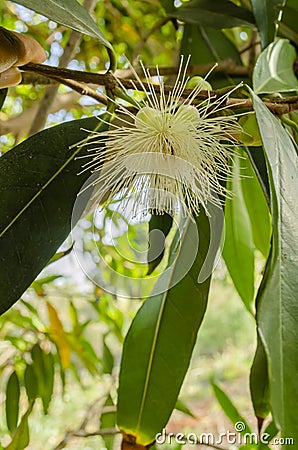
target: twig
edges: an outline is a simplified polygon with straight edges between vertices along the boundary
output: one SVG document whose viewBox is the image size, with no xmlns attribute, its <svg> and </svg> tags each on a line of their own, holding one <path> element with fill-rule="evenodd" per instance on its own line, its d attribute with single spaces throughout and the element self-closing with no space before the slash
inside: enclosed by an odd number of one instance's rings
<svg viewBox="0 0 298 450">
<path fill-rule="evenodd" d="M 117 79 L 111 73 L 100 74 L 88 72 L 78 71 L 63 68 L 59 68 L 31 63 L 21 67 L 22 70 L 34 72 L 43 75 L 56 81 L 60 78 L 60 82 L 67 80 L 68 84 L 70 80 L 104 86 L 108 89 L 112 90 L 119 86 Z M 290 98 L 278 99 L 274 99 L 274 101 L 270 101 L 269 99 L 263 100 L 268 109 L 275 114 L 280 115 L 287 114 L 298 109 L 298 97 L 288 97 Z M 239 109 L 252 110 L 252 102 L 250 99 L 234 98 L 228 98 L 225 105 L 230 108 L 235 109 Z M 222 96 L 222 90 L 206 91 L 202 90 L 197 96 L 197 100 L 204 100 L 211 96 L 218 97 Z M 118 79 L 125 88 L 133 88 L 133 86 L 143 91 L 141 84 L 137 81 L 134 81 L 121 78 L 123 79 Z M 163 85 L 165 93 L 168 93 L 172 91 L 172 86 Z M 185 89 L 182 98 L 186 97 L 191 93 L 191 89 Z M 152 88 L 158 93 L 160 89 L 158 85 L 152 85 Z M 143 84 L 146 88 L 147 85 L 144 81 Z"/>
<path fill-rule="evenodd" d="M 103 95 L 99 93 L 98 93 L 86 85 L 73 80 L 64 79 L 57 77 L 56 78 L 56 82 L 59 83 L 63 84 L 71 88 L 82 95 L 85 95 L 90 97 L 105 105 L 107 105 L 107 98 Z M 53 81 L 55 81 L 55 78 L 53 78 Z"/>
<path fill-rule="evenodd" d="M 196 75 L 206 75 L 212 68 L 214 73 L 223 73 L 228 75 L 237 76 L 247 76 L 251 75 L 251 68 L 237 64 L 234 60 L 230 59 L 226 59 L 218 62 L 216 68 L 214 63 L 209 63 L 198 65 L 189 65 L 187 69 L 187 75 L 191 76 Z M 177 74 L 177 67 L 173 66 L 174 67 L 167 67 L 158 69 L 159 75 L 168 75 Z M 156 67 L 149 67 L 149 70 L 152 75 L 157 75 Z"/>
<path fill-rule="evenodd" d="M 34 134 L 44 128 L 47 118 L 49 110 L 57 94 L 58 89 L 59 85 L 52 85 L 47 87 L 42 100 L 41 101 L 35 117 L 30 128 L 29 135 Z M 67 66 L 67 65 L 72 59 L 78 46 L 80 41 L 82 38 L 82 34 L 76 31 L 72 30 L 65 48 L 60 60 L 59 65 L 61 67 Z M 93 10 L 97 0 L 84 0 L 84 6 L 89 12 Z"/>
<path fill-rule="evenodd" d="M 85 437 L 102 436 L 111 436 L 122 433 L 119 430 L 115 428 L 110 428 L 112 429 L 104 429 L 93 432 L 80 431 L 74 432 L 73 431 L 72 436 L 77 437 L 82 437 L 87 438 Z"/>
<path fill-rule="evenodd" d="M 151 29 L 147 31 L 139 42 L 134 51 L 133 56 L 133 65 L 135 65 L 136 60 L 139 54 L 149 38 L 153 33 L 159 29 L 168 22 L 171 21 L 171 17 L 164 17 L 156 22 Z"/>
<path fill-rule="evenodd" d="M 86 428 L 90 419 L 94 416 L 94 412 L 100 403 L 105 399 L 107 394 L 105 393 L 102 397 L 93 402 L 89 407 L 80 425 L 76 429 L 67 431 L 62 439 L 53 450 L 61 450 L 66 447 L 69 441 L 74 437 L 81 437 L 104 436 L 115 435 L 120 433 L 119 429 L 113 428 L 108 428 L 100 430 L 97 430 L 93 432 L 87 432 Z M 102 406 L 101 409 L 101 413 L 108 412 L 110 407 Z M 113 405 L 113 411 L 116 409 Z"/>
</svg>

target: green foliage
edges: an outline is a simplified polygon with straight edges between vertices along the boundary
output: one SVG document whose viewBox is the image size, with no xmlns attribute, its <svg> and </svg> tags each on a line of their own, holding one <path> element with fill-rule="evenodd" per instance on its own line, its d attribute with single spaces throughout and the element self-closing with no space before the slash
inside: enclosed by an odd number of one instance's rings
<svg viewBox="0 0 298 450">
<path fill-rule="evenodd" d="M 74 81 L 72 87 L 80 91 L 80 100 L 67 88 L 61 87 L 51 107 L 46 130 L 29 137 L 28 132 L 36 106 L 45 94 L 44 80 L 25 69 L 24 83 L 15 88 L 0 90 L 0 211 L 0 313 L 7 312 L 0 319 L 0 334 L 4 349 L 0 364 L 4 419 L 0 436 L 6 449 L 22 450 L 30 445 L 28 417 L 37 413 L 52 417 L 56 397 L 78 384 L 85 390 L 89 380 L 98 380 L 98 395 L 78 429 L 69 430 L 59 448 L 74 437 L 96 438 L 96 449 L 101 445 L 112 450 L 119 444 L 114 435 L 118 426 L 132 446 L 148 446 L 166 425 L 175 408 L 190 418 L 196 417 L 196 408 L 190 408 L 178 397 L 190 363 L 193 349 L 206 311 L 214 260 L 220 237 L 216 235 L 216 248 L 208 249 L 215 229 L 202 210 L 194 225 L 190 220 L 182 224 L 182 236 L 176 228 L 176 217 L 151 215 L 138 223 L 116 210 L 117 200 L 109 206 L 103 205 L 97 221 L 87 215 L 77 226 L 83 255 L 91 258 L 96 280 L 104 280 L 107 291 L 92 284 L 81 274 L 79 290 L 63 273 L 76 252 L 76 243 L 65 242 L 70 232 L 73 207 L 81 187 L 92 173 L 88 169 L 80 174 L 85 158 L 104 145 L 100 137 L 88 148 L 72 147 L 94 130 L 107 131 L 109 124 L 100 125 L 96 117 L 107 107 L 115 119 L 122 110 L 113 103 L 131 98 L 131 110 L 140 96 L 134 84 L 122 96 L 120 84 L 116 90 L 112 77 L 104 88 Z M 33 35 L 46 49 L 53 72 L 63 51 L 70 45 L 70 29 L 82 33 L 70 59 L 72 68 L 104 73 L 107 50 L 110 62 L 109 71 L 114 72 L 116 64 L 125 72 L 115 72 L 118 78 L 132 78 L 124 53 L 135 69 L 140 58 L 145 66 L 158 64 L 163 71 L 165 84 L 171 85 L 179 55 L 191 55 L 190 76 L 205 76 L 215 62 L 220 64 L 209 76 L 213 89 L 226 88 L 242 81 L 249 86 L 233 93 L 239 104 L 230 106 L 240 112 L 239 122 L 243 129 L 238 136 L 242 146 L 231 167 L 231 180 L 223 180 L 232 195 L 225 202 L 225 239 L 223 256 L 233 284 L 256 327 L 257 346 L 250 374 L 250 390 L 256 423 L 245 420 L 227 394 L 212 380 L 212 390 L 222 409 L 234 426 L 238 422 L 244 424 L 241 434 L 256 430 L 267 433 L 270 439 L 279 435 L 297 440 L 298 389 L 297 320 L 297 195 L 297 82 L 298 8 L 296 0 L 241 0 L 192 0 L 179 3 L 170 0 L 96 2 L 94 11 L 87 12 L 82 2 L 74 0 L 18 0 L 1 4 L 1 26 Z M 239 445 L 243 449 L 271 449 L 270 444 Z M 217 334 L 221 337 L 221 317 L 216 319 Z M 121 363 L 117 400 L 116 389 L 120 359 Z M 230 280 L 224 275 L 221 282 L 222 289 Z M 196 252 L 196 231 L 199 236 L 199 246 Z M 88 431 L 90 421 L 94 426 L 94 433 Z M 73 226 L 83 211 L 79 211 L 73 221 Z M 202 269 L 208 274 L 201 283 Z M 142 279 L 142 286 L 130 282 Z M 103 104 L 98 94 L 107 96 Z M 226 307 L 228 318 L 235 317 Z M 31 8 L 31 13 L 17 5 Z M 211 362 L 216 366 L 217 354 Z"/>
<path fill-rule="evenodd" d="M 110 43 L 105 38 L 84 7 L 76 0 L 43 0 L 43 2 L 36 0 L 17 0 L 16 2 L 45 16 L 52 20 L 84 34 L 86 34 L 99 40 L 104 45 L 109 48 L 112 48 Z"/>
<path fill-rule="evenodd" d="M 276 34 L 277 28 L 277 21 L 279 18 L 280 12 L 287 0 L 266 0 L 262 1 L 256 0 L 251 0 L 251 3 L 255 17 L 257 25 L 259 29 L 261 39 L 262 47 L 264 48 L 274 40 Z"/>
<path fill-rule="evenodd" d="M 230 191 L 234 193 L 235 198 L 227 199 L 225 209 L 225 241 L 223 251 L 223 256 L 230 274 L 237 290 L 249 312 L 253 313 L 254 283 L 254 247 L 252 229 L 248 212 L 246 206 L 242 188 L 243 184 L 241 180 L 241 164 L 243 170 L 244 164 L 237 158 L 233 166 L 233 175 L 232 180 L 228 182 L 227 187 Z"/>
<path fill-rule="evenodd" d="M 148 258 L 148 270 L 147 275 L 150 275 L 162 260 L 164 255 L 165 245 L 165 240 L 172 226 L 173 222 L 173 218 L 168 214 L 159 215 L 152 213 L 151 218 L 149 222 L 149 246 L 147 260 Z"/>
<path fill-rule="evenodd" d="M 295 355 L 296 349 L 297 335 L 296 318 L 297 278 L 296 274 L 298 253 L 296 248 L 297 242 L 297 209 L 294 203 L 298 193 L 296 166 L 297 168 L 297 148 L 289 135 L 275 117 L 270 114 L 257 96 L 252 93 L 254 105 L 265 151 L 270 183 L 272 219 L 272 246 L 265 273 L 258 295 L 258 323 L 269 362 L 269 374 L 271 385 L 271 404 L 275 421 L 282 431 L 282 436 L 290 436 L 297 440 L 296 413 L 295 415 L 296 406 L 297 384 L 292 376 L 298 369 Z"/>
<path fill-rule="evenodd" d="M 81 127 L 94 128 L 98 122 L 96 118 L 91 118 L 66 123 L 37 134 L 20 144 L 1 158 L 0 167 L 2 174 L 0 185 L 0 200 L 2 215 L 0 221 L 0 242 L 1 254 L 6 256 L 1 272 L 0 295 L 0 308 L 1 314 L 12 306 L 29 286 L 66 238 L 70 231 L 72 210 L 78 191 L 91 173 L 87 171 L 77 177 L 81 164 L 80 160 L 76 159 L 80 151 L 80 156 L 87 153 L 86 147 L 69 150 L 69 146 L 78 142 L 86 136 L 86 132 L 81 130 Z M 14 271 L 18 271 L 18 278 L 14 279 L 10 276 Z"/>
<path fill-rule="evenodd" d="M 12 372 L 7 383 L 6 392 L 6 416 L 7 426 L 10 432 L 12 433 L 16 430 L 18 422 L 19 408 L 20 386 L 18 376 L 16 372 Z"/>
<path fill-rule="evenodd" d="M 298 91 L 298 82 L 293 72 L 293 64 L 297 55 L 294 47 L 285 39 L 281 39 L 269 45 L 260 55 L 255 66 L 253 78 L 253 84 L 255 92 L 259 94 L 268 93 L 272 94 L 277 92 Z"/>
<path fill-rule="evenodd" d="M 28 445 L 30 441 L 29 433 L 28 418 L 31 412 L 33 407 L 33 403 L 31 403 L 28 408 L 27 410 L 22 417 L 19 425 L 14 434 L 10 443 L 5 449 L 6 450 L 21 450 L 25 449 Z"/>
<path fill-rule="evenodd" d="M 260 338 L 258 338 L 257 348 L 251 370 L 250 375 L 250 386 L 251 396 L 256 417 L 259 419 L 259 423 L 263 423 L 263 420 L 267 417 L 270 412 L 270 398 L 269 387 L 268 370 L 268 366 L 267 359 L 264 347 Z"/>
<path fill-rule="evenodd" d="M 1 109 L 5 100 L 7 93 L 8 90 L 6 89 L 0 89 L 0 109 Z"/>
<path fill-rule="evenodd" d="M 213 381 L 211 383 L 215 395 L 219 403 L 226 415 L 230 420 L 235 427 L 236 431 L 243 435 L 251 432 L 251 430 L 244 418 L 241 415 L 231 400 L 225 392 Z M 243 425 L 237 428 L 237 423 L 241 423 Z"/>
<path fill-rule="evenodd" d="M 209 222 L 202 211 L 196 223 L 202 239 L 193 264 L 189 271 L 179 283 L 158 295 L 154 295 L 154 290 L 136 315 L 128 333 L 124 344 L 119 383 L 118 418 L 118 426 L 126 433 L 137 437 L 137 442 L 143 445 L 147 445 L 154 441 L 155 436 L 166 424 L 177 400 L 184 376 L 189 364 L 197 333 L 203 318 L 206 308 L 210 281 L 210 277 L 202 284 L 197 284 L 197 277 L 205 261 L 208 250 L 209 238 Z M 169 286 L 172 279 L 179 274 L 187 262 L 196 238 L 193 223 L 189 220 L 185 223 L 180 247 L 179 241 L 172 252 L 168 263 L 171 270 L 162 274 L 158 282 L 158 286 L 163 285 Z M 180 326 L 173 329 L 173 323 Z"/>
<path fill-rule="evenodd" d="M 211 2 L 207 0 L 192 0 L 183 4 L 175 11 L 168 13 L 173 17 L 187 23 L 219 29 L 240 26 L 252 26 L 254 22 L 253 20 L 253 16 L 250 11 L 244 8 L 237 6 L 229 0 L 215 0 Z"/>
</svg>

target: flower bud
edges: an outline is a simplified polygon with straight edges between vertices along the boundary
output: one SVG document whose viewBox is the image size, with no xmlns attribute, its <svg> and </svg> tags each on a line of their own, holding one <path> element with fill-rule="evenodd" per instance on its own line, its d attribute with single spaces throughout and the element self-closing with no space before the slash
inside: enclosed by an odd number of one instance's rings
<svg viewBox="0 0 298 450">
<path fill-rule="evenodd" d="M 41 63 L 46 59 L 46 54 L 44 50 L 36 40 L 29 36 L 11 31 L 0 26 L 0 88 L 14 86 L 20 83 L 22 78 L 20 73 L 17 67 L 24 65 L 30 62 Z"/>
</svg>

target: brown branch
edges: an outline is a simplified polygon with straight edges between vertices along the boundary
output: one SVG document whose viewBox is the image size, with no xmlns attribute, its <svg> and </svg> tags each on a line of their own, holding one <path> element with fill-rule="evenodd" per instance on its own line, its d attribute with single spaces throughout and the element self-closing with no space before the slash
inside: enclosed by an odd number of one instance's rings
<svg viewBox="0 0 298 450">
<path fill-rule="evenodd" d="M 115 428 L 111 429 L 107 429 L 97 430 L 93 432 L 87 432 L 86 427 L 90 419 L 93 415 L 102 399 L 98 399 L 87 409 L 85 416 L 82 421 L 78 428 L 73 430 L 67 431 L 62 440 L 57 444 L 53 450 L 61 450 L 66 447 L 69 441 L 74 437 L 85 437 L 83 438 L 94 436 L 103 436 L 116 435 L 120 431 Z M 101 411 L 104 412 L 105 408 L 104 406 Z"/>
<path fill-rule="evenodd" d="M 112 429 L 104 429 L 92 432 L 81 431 L 77 431 L 72 433 L 72 436 L 77 437 L 82 437 L 87 438 L 85 437 L 102 436 L 111 436 L 115 435 L 120 434 L 120 431 L 119 430 L 115 428 L 110 428 Z"/>
<path fill-rule="evenodd" d="M 188 76 L 199 75 L 206 75 L 212 68 L 214 73 L 223 73 L 227 75 L 238 76 L 251 76 L 251 68 L 237 64 L 233 59 L 227 59 L 222 61 L 218 62 L 216 68 L 214 63 L 209 63 L 198 65 L 189 65 L 186 72 Z M 177 74 L 177 66 L 162 68 L 158 69 L 159 75 L 168 75 Z M 157 75 L 156 67 L 149 67 L 150 73 L 153 75 Z"/>
<path fill-rule="evenodd" d="M 104 86 L 108 89 L 112 90 L 119 85 L 117 80 L 126 88 L 132 88 L 135 86 L 142 91 L 142 85 L 137 81 L 127 79 L 116 79 L 112 74 L 108 73 L 101 74 L 95 73 L 78 71 L 62 68 L 58 68 L 45 65 L 41 65 L 30 63 L 21 67 L 22 70 L 27 71 L 34 72 L 55 80 L 56 82 L 59 79 L 63 84 L 66 78 L 68 84 L 70 80 Z M 298 96 L 281 99 L 280 98 L 272 100 L 267 98 L 264 103 L 273 114 L 281 115 L 286 114 L 298 109 Z M 234 109 L 239 109 L 252 110 L 252 101 L 249 99 L 233 98 L 228 98 L 226 102 L 225 106 Z M 202 90 L 197 96 L 197 100 L 203 100 L 209 98 L 210 96 L 218 97 L 222 96 L 222 90 L 206 91 Z M 192 89 L 185 89 L 182 97 L 186 97 L 191 93 Z M 165 85 L 164 89 L 166 93 L 170 92 L 173 88 L 170 86 Z M 153 89 L 158 93 L 160 89 L 158 85 L 153 85 Z M 143 85 L 146 87 L 147 85 L 144 81 Z"/>
<path fill-rule="evenodd" d="M 107 98 L 103 95 L 99 93 L 98 93 L 86 85 L 78 82 L 74 80 L 63 79 L 58 77 L 54 78 L 53 76 L 53 81 L 63 84 L 69 87 L 82 95 L 86 95 L 96 100 L 100 103 L 107 105 Z"/>
<path fill-rule="evenodd" d="M 44 128 L 47 118 L 49 110 L 57 94 L 59 85 L 51 85 L 46 88 L 43 99 L 41 101 L 35 117 L 32 123 L 30 128 L 29 135 L 34 134 Z M 72 30 L 59 63 L 59 67 L 65 67 L 72 60 L 78 46 L 82 38 L 82 34 L 76 31 Z M 84 6 L 89 12 L 93 10 L 96 0 L 84 0 Z"/>
</svg>

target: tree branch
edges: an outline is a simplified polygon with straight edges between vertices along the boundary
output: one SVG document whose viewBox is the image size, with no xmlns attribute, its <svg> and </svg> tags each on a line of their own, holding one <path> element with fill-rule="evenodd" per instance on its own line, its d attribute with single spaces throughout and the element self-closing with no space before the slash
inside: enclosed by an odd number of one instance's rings
<svg viewBox="0 0 298 450">
<path fill-rule="evenodd" d="M 59 86 L 55 84 L 47 87 L 45 91 L 44 96 L 40 103 L 35 117 L 30 128 L 29 135 L 35 134 L 39 131 L 44 128 L 47 118 L 49 110 L 57 94 Z M 72 30 L 59 63 L 59 67 L 65 67 L 73 58 L 77 48 L 82 38 L 82 34 L 76 31 Z M 93 10 L 96 0 L 84 0 L 84 6 L 89 12 Z M 72 87 L 75 91 L 74 87 Z"/>
<path fill-rule="evenodd" d="M 64 83 L 65 79 L 69 81 L 70 80 L 104 86 L 108 89 L 112 90 L 119 86 L 119 82 L 126 88 L 133 88 L 135 85 L 137 89 L 144 90 L 138 81 L 121 78 L 116 79 L 112 74 L 108 73 L 101 74 L 88 72 L 78 71 L 62 68 L 51 67 L 51 66 L 30 63 L 20 68 L 25 71 L 34 72 L 52 79 L 56 81 L 59 80 Z M 298 96 L 279 99 L 263 99 L 264 103 L 272 113 L 279 115 L 287 114 L 298 109 Z M 252 110 L 253 108 L 251 99 L 235 98 L 228 98 L 226 102 L 225 106 L 234 109 L 239 109 Z M 206 91 L 202 90 L 197 96 L 197 100 L 205 100 L 211 96 L 216 98 L 222 96 L 222 90 Z M 192 89 L 185 89 L 182 97 L 185 98 L 191 93 Z M 172 86 L 165 85 L 164 89 L 166 93 L 171 92 Z M 153 89 L 158 93 L 160 89 L 158 85 L 152 85 Z M 143 85 L 146 87 L 147 83 L 143 81 Z"/>
</svg>

